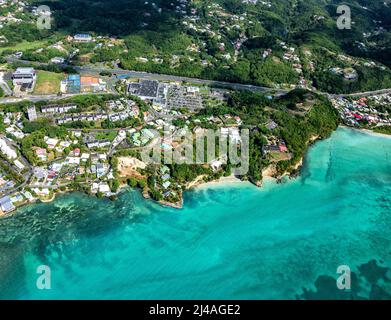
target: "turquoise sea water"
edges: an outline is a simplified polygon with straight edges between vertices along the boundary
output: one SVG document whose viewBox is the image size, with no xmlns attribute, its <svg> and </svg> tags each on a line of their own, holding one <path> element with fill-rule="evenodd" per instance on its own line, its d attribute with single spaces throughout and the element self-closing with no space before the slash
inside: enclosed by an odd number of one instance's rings
<svg viewBox="0 0 391 320">
<path fill-rule="evenodd" d="M 318 143 L 310 149 L 301 177 L 283 184 L 267 183 L 264 188 L 258 189 L 247 183 L 199 189 L 186 193 L 184 210 L 164 208 L 143 199 L 137 191 L 125 191 L 117 201 L 100 200 L 77 194 L 61 196 L 54 203 L 33 205 L 20 209 L 15 217 L 0 221 L 0 297 L 17 299 L 248 299 L 391 298 L 391 271 L 391 201 L 391 139 L 373 136 L 341 127 L 328 139 Z M 353 272 L 351 292 L 342 292 L 335 288 L 336 270 L 339 265 L 349 265 Z M 38 290 L 36 286 L 36 268 L 43 263 L 51 268 L 52 290 Z"/>
</svg>

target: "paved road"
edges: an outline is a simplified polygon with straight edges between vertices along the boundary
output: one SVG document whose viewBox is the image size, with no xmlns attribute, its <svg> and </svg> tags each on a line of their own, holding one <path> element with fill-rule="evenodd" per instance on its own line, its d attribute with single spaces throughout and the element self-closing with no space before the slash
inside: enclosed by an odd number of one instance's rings
<svg viewBox="0 0 391 320">
<path fill-rule="evenodd" d="M 387 94 L 391 94 L 391 89 L 380 89 L 382 90 L 377 90 L 373 91 L 363 92 L 348 94 L 341 94 L 337 95 L 329 94 L 327 95 L 332 98 L 349 97 L 361 97 L 378 95 Z"/>
<path fill-rule="evenodd" d="M 103 71 L 107 71 L 117 75 L 126 75 L 130 78 L 139 79 L 153 80 L 164 81 L 171 81 L 186 82 L 199 85 L 213 86 L 218 87 L 229 89 L 238 90 L 247 90 L 255 92 L 269 92 L 274 91 L 278 93 L 285 93 L 289 91 L 287 90 L 277 89 L 252 85 L 219 81 L 201 79 L 161 74 L 140 72 L 127 70 L 117 69 L 108 69 L 92 67 L 86 67 L 82 66 L 73 68 L 79 72 L 88 73 L 99 73 Z"/>
<path fill-rule="evenodd" d="M 105 71 L 118 75 L 126 75 L 130 78 L 137 79 L 143 79 L 165 81 L 172 81 L 185 82 L 200 85 L 212 86 L 235 90 L 248 90 L 254 92 L 260 92 L 262 93 L 273 92 L 279 95 L 286 94 L 289 90 L 271 88 L 246 84 L 235 83 L 220 81 L 209 80 L 161 74 L 141 72 L 121 69 L 113 69 L 100 67 L 76 66 L 69 65 L 79 72 L 84 73 L 99 73 Z M 315 93 L 326 95 L 330 98 L 335 98 L 353 96 L 372 96 L 374 95 L 391 93 L 391 88 L 386 89 L 348 94 L 332 94 L 315 90 Z M 10 57 L 6 60 L 11 63 L 32 64 L 31 61 L 22 60 Z M 35 101 L 39 101 L 44 100 L 44 98 L 29 97 L 28 100 Z M 37 65 L 45 66 L 49 64 L 46 63 L 37 63 L 33 62 Z M 63 98 L 57 96 L 52 100 Z M 0 99 L 0 103 L 8 103 L 2 101 L 5 99 Z M 63 67 L 68 66 L 64 63 Z M 39 100 L 32 100 L 37 99 Z"/>
<path fill-rule="evenodd" d="M 120 75 L 126 75 L 130 78 L 139 79 L 144 79 L 164 81 L 169 81 L 188 82 L 194 84 L 202 85 L 213 86 L 236 90 L 249 90 L 255 92 L 267 92 L 274 91 L 277 93 L 285 93 L 289 91 L 287 90 L 277 89 L 252 85 L 219 81 L 201 79 L 162 74 L 150 73 L 119 69 L 114 69 L 99 67 L 79 66 L 75 66 L 64 64 L 62 67 L 70 66 L 80 73 L 100 73 L 105 71 L 113 74 Z M 47 66 L 47 63 L 33 62 L 25 60 L 21 60 L 13 57 L 8 57 L 7 60 L 10 63 L 14 63 L 43 66 Z"/>
</svg>

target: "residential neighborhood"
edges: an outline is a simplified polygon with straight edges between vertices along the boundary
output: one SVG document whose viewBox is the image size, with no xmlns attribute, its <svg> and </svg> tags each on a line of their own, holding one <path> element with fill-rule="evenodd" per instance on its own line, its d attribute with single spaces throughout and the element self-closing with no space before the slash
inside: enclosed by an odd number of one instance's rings
<svg viewBox="0 0 391 320">
<path fill-rule="evenodd" d="M 332 102 L 334 106 L 339 112 L 343 121 L 347 125 L 357 127 L 366 127 L 370 128 L 377 127 L 387 127 L 391 126 L 391 115 L 388 108 L 391 103 L 391 94 L 379 94 L 374 96 L 351 98 L 343 98 L 333 99 Z"/>
<path fill-rule="evenodd" d="M 64 102 L 30 103 L 17 112 L 1 112 L 4 129 L 4 136 L 0 141 L 0 152 L 4 166 L 1 182 L 0 199 L 2 214 L 8 214 L 15 210 L 18 206 L 37 201 L 52 201 L 56 193 L 77 190 L 101 197 L 115 197 L 122 187 L 134 179 L 141 185 L 146 197 L 151 197 L 166 205 L 181 207 L 182 192 L 187 186 L 170 176 L 170 168 L 163 165 L 153 169 L 138 159 L 143 148 L 157 145 L 164 152 L 175 150 L 186 133 L 194 134 L 198 136 L 206 134 L 207 130 L 201 128 L 212 123 L 215 128 L 219 128 L 221 137 L 240 144 L 239 126 L 243 123 L 239 117 L 226 114 L 222 117 L 206 116 L 195 116 L 208 105 L 214 103 L 218 106 L 226 101 L 226 93 L 205 87 L 193 87 L 178 83 L 142 81 L 125 84 L 126 95 L 87 95 L 85 99 L 90 102 L 81 104 L 70 98 Z M 227 160 L 222 162 L 217 160 L 210 163 L 210 173 L 218 172 Z M 159 100 L 159 92 L 167 94 Z M 175 99 L 179 99 L 179 94 L 182 100 L 175 105 Z M 135 84 L 140 85 L 136 91 L 129 88 L 136 88 Z M 43 128 L 37 131 L 29 128 Z M 164 132 L 163 137 L 158 132 Z M 162 86 L 166 90 L 159 90 Z"/>
</svg>

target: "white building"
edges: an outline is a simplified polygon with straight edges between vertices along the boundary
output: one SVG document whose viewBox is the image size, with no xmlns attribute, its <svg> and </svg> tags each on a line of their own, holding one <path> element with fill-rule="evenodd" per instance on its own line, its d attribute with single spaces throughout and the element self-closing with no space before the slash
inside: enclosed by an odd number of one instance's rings
<svg viewBox="0 0 391 320">
<path fill-rule="evenodd" d="M 26 167 L 18 160 L 15 160 L 14 163 L 16 167 L 20 170 L 22 170 Z"/>
<path fill-rule="evenodd" d="M 14 86 L 15 85 L 32 85 L 36 82 L 37 76 L 36 71 L 32 68 L 17 68 L 17 70 L 13 73 L 12 77 Z"/>
<path fill-rule="evenodd" d="M 51 59 L 51 63 L 56 64 L 63 64 L 65 61 L 66 60 L 62 57 L 55 57 Z"/>
<path fill-rule="evenodd" d="M 76 34 L 74 37 L 74 41 L 77 42 L 91 42 L 93 39 L 91 35 L 87 34 Z"/>
<path fill-rule="evenodd" d="M 0 139 L 0 150 L 7 158 L 12 159 L 12 160 L 17 158 L 17 153 L 10 147 L 7 144 L 3 139 Z"/>
<path fill-rule="evenodd" d="M 27 111 L 28 111 L 28 117 L 29 121 L 33 121 L 37 120 L 37 115 L 35 106 L 30 106 Z"/>
</svg>

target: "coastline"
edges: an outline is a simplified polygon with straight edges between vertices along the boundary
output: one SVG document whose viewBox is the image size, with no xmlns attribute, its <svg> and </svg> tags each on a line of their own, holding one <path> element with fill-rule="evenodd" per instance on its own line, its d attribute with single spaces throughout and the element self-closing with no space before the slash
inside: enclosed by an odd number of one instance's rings
<svg viewBox="0 0 391 320">
<path fill-rule="evenodd" d="M 375 132 L 371 130 L 367 129 L 361 129 L 351 128 L 351 129 L 366 133 L 367 134 L 375 137 L 379 137 L 384 138 L 391 139 L 391 135 L 387 135 L 389 134 Z"/>
<path fill-rule="evenodd" d="M 192 190 L 190 189 L 196 190 L 213 187 L 216 186 L 223 186 L 237 184 L 249 184 L 250 182 L 246 180 L 244 181 L 234 175 L 230 175 L 232 176 L 222 177 L 217 180 L 215 180 L 207 182 L 203 182 L 199 183 L 191 188 L 185 190 Z"/>
<path fill-rule="evenodd" d="M 234 175 L 218 178 L 220 179 L 206 182 L 202 179 L 206 176 L 200 176 L 185 186 L 184 191 L 221 186 L 227 186 L 237 184 L 251 184 L 261 189 L 265 181 L 271 181 L 280 180 L 286 177 L 293 178 L 297 176 L 297 174 L 294 175 L 290 172 L 299 170 L 303 166 L 305 155 L 294 165 L 288 170 L 281 175 L 277 175 L 276 168 L 274 163 L 263 169 L 262 174 L 263 180 L 255 183 L 249 180 L 242 180 Z M 49 203 L 55 200 L 58 194 L 68 194 L 77 190 L 68 190 L 66 191 L 62 191 L 54 192 L 52 198 L 43 200 L 41 199 L 35 199 L 32 201 L 28 201 L 19 205 L 12 211 L 6 214 L 0 214 L 0 219 L 12 216 L 20 208 L 24 206 L 37 203 L 39 201 L 43 203 Z M 344 125 L 340 125 L 339 128 L 345 128 L 356 131 L 373 136 L 373 137 L 390 139 L 391 135 L 373 132 L 372 130 L 366 129 L 355 128 Z M 156 201 L 156 203 L 160 205 L 177 209 L 182 209 L 184 204 L 183 196 L 182 199 L 176 203 L 172 203 L 165 201 Z M 307 143 L 307 148 L 323 138 L 317 136 L 313 136 Z M 127 185 L 122 185 L 116 194 L 117 196 L 128 187 Z M 145 200 L 151 200 L 148 194 L 140 190 Z"/>
</svg>

